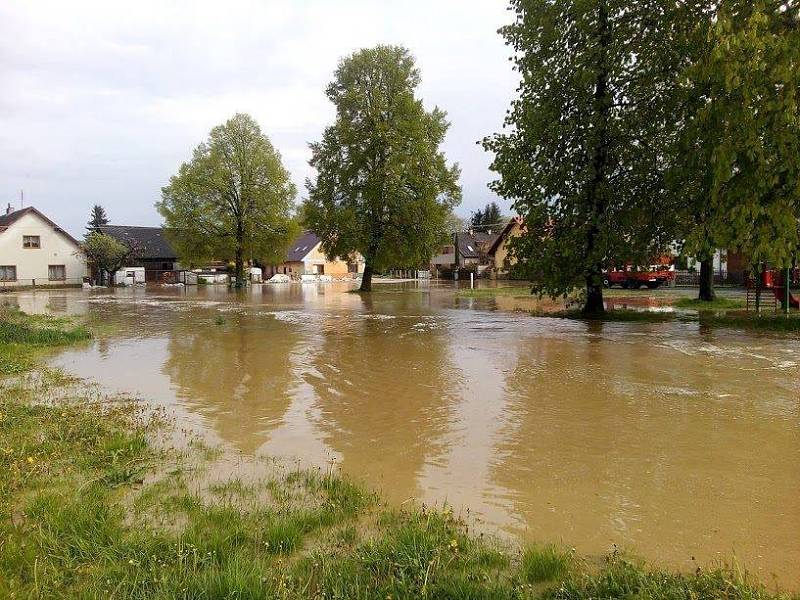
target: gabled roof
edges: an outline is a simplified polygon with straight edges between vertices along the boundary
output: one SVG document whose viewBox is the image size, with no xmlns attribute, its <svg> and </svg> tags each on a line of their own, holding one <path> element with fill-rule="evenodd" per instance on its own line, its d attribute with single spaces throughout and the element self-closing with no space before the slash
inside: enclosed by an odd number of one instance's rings
<svg viewBox="0 0 800 600">
<path fill-rule="evenodd" d="M 314 232 L 306 231 L 293 241 L 289 248 L 287 253 L 286 262 L 298 262 L 303 260 L 317 245 L 320 241 Z"/>
<path fill-rule="evenodd" d="M 0 233 L 6 231 L 11 225 L 22 217 L 28 214 L 34 214 L 52 227 L 57 232 L 61 234 L 77 246 L 80 243 L 59 226 L 34 207 L 30 207 L 26 207 L 8 214 L 4 214 L 0 215 Z"/>
<path fill-rule="evenodd" d="M 489 247 L 488 254 L 493 255 L 503 240 L 507 238 L 509 234 L 515 225 L 522 225 L 522 218 L 518 216 L 510 219 L 504 228 Z"/>
<path fill-rule="evenodd" d="M 465 258 L 479 258 L 481 249 L 485 250 L 492 244 L 498 236 L 482 232 L 462 232 L 457 234 L 458 240 L 458 247 L 459 255 Z"/>
<path fill-rule="evenodd" d="M 100 232 L 110 236 L 134 250 L 135 259 L 150 259 L 177 260 L 177 255 L 164 234 L 164 229 L 160 227 L 147 227 L 112 225 L 103 225 L 98 228 Z"/>
</svg>

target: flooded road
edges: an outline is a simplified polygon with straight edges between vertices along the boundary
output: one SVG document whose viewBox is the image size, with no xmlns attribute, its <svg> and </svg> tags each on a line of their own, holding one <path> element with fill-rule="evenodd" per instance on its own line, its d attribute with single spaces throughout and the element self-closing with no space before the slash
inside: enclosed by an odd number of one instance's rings
<svg viewBox="0 0 800 600">
<path fill-rule="evenodd" d="M 685 569 L 735 557 L 769 584 L 775 575 L 782 586 L 800 590 L 800 345 L 796 337 L 700 329 L 697 323 L 585 323 L 497 311 L 495 301 L 458 298 L 448 289 L 380 287 L 369 299 L 348 293 L 343 285 L 260 285 L 238 297 L 222 289 L 128 290 L 99 294 L 81 292 L 23 293 L 4 297 L 28 311 L 82 314 L 112 332 L 87 347 L 65 351 L 52 363 L 113 390 L 130 393 L 170 410 L 182 425 L 233 451 L 323 465 L 330 461 L 398 502 L 408 499 L 470 508 L 485 528 L 529 541 L 564 542 L 584 554 L 602 555 L 617 545 L 665 565 Z"/>
</svg>

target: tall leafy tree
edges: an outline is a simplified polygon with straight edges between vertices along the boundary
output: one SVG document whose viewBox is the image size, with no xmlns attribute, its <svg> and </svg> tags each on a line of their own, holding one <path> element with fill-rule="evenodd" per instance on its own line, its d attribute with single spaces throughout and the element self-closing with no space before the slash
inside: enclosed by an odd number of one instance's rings
<svg viewBox="0 0 800 600">
<path fill-rule="evenodd" d="M 800 17 L 797 3 L 771 0 L 719 0 L 707 24 L 701 52 L 688 72 L 687 86 L 693 97 L 685 129 L 683 158 L 678 179 L 682 187 L 696 192 L 689 199 L 690 214 L 696 217 L 687 237 L 686 249 L 705 257 L 717 247 L 739 250 L 749 257 L 753 267 L 765 261 L 778 268 L 792 265 L 799 244 L 798 221 L 800 214 L 800 111 L 797 106 L 800 95 Z M 713 299 L 710 268 L 701 269 L 701 298 Z M 680 175 L 694 175 L 687 178 L 694 185 L 686 186 Z"/>
<path fill-rule="evenodd" d="M 96 204 L 92 208 L 89 221 L 86 228 L 88 233 L 97 232 L 102 225 L 107 225 L 109 221 L 104 207 Z"/>
<path fill-rule="evenodd" d="M 366 259 L 360 291 L 370 291 L 373 271 L 389 267 L 414 268 L 429 260 L 447 236 L 447 226 L 452 207 L 460 202 L 459 170 L 456 165 L 449 166 L 439 147 L 449 127 L 444 112 L 436 108 L 428 112 L 416 95 L 420 74 L 409 51 L 395 45 L 359 50 L 341 61 L 326 94 L 336 108 L 336 121 L 325 130 L 321 141 L 311 144 L 312 156 L 310 163 L 317 171 L 316 179 L 307 182 L 309 195 L 304 207 L 305 223 L 321 238 L 324 251 L 331 256 L 347 256 L 358 251 Z"/>
<path fill-rule="evenodd" d="M 214 258 L 234 261 L 236 285 L 244 283 L 244 264 L 247 259 L 265 263 L 281 261 L 296 230 L 292 215 L 296 188 L 277 151 L 252 117 L 246 114 L 236 114 L 233 118 L 212 129 L 208 139 L 196 148 L 190 161 L 181 165 L 179 171 L 162 190 L 162 200 L 155 204 L 166 222 L 166 230 L 182 262 L 190 264 Z"/>
<path fill-rule="evenodd" d="M 500 195 L 512 200 L 514 208 L 526 221 L 526 234 L 516 239 L 514 249 L 522 273 L 535 280 L 539 291 L 556 297 L 579 287 L 586 288 L 585 313 L 603 312 L 602 270 L 624 262 L 645 264 L 675 236 L 664 177 L 676 128 L 671 112 L 674 90 L 682 59 L 673 41 L 682 34 L 681 2 L 660 0 L 510 0 L 515 21 L 500 30 L 513 50 L 514 65 L 521 78 L 518 97 L 512 104 L 504 132 L 483 141 L 486 148 L 495 154 L 493 168 L 502 176 L 493 186 Z"/>
</svg>

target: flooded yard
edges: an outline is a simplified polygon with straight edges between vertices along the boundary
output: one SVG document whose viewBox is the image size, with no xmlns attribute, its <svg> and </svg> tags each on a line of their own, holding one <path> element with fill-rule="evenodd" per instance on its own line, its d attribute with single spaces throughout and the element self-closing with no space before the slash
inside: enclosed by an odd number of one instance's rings
<svg viewBox="0 0 800 600">
<path fill-rule="evenodd" d="M 52 365 L 168 409 L 183 426 L 236 454 L 273 456 L 307 465 L 335 464 L 398 503 L 409 499 L 470 509 L 482 529 L 527 541 L 564 542 L 584 554 L 601 555 L 618 546 L 681 570 L 735 557 L 769 583 L 775 575 L 783 587 L 800 589 L 800 346 L 796 337 L 701 328 L 697 323 L 586 323 L 500 311 L 496 299 L 458 298 L 449 287 L 382 286 L 368 298 L 349 293 L 346 284 L 304 285 L 261 285 L 238 295 L 218 288 L 17 293 L 0 298 L 30 312 L 80 314 L 107 333 L 88 346 L 70 349 L 52 358 Z"/>
</svg>

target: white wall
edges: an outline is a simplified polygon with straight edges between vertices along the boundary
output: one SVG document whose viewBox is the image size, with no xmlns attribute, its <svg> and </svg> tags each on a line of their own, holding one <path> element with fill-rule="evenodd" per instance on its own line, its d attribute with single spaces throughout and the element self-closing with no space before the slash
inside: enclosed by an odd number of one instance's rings
<svg viewBox="0 0 800 600">
<path fill-rule="evenodd" d="M 54 230 L 52 226 L 33 213 L 27 213 L 12 224 L 4 231 L 0 233 L 0 265 L 17 266 L 17 285 L 31 285 L 31 280 L 35 279 L 38 285 L 80 284 L 82 279 L 87 273 L 86 263 L 82 256 L 77 254 L 78 246 L 65 235 Z M 62 282 L 48 280 L 49 265 L 65 265 L 66 281 Z M 23 239 L 25 235 L 40 236 L 40 249 L 23 249 Z M 0 282 L 1 287 L 15 285 L 8 282 Z"/>
<path fill-rule="evenodd" d="M 717 250 L 714 255 L 713 260 L 713 271 L 717 273 L 727 274 L 727 252 L 723 250 Z M 700 270 L 700 263 L 695 257 L 689 257 L 687 260 L 687 265 L 689 269 L 693 269 L 699 272 Z"/>
</svg>

